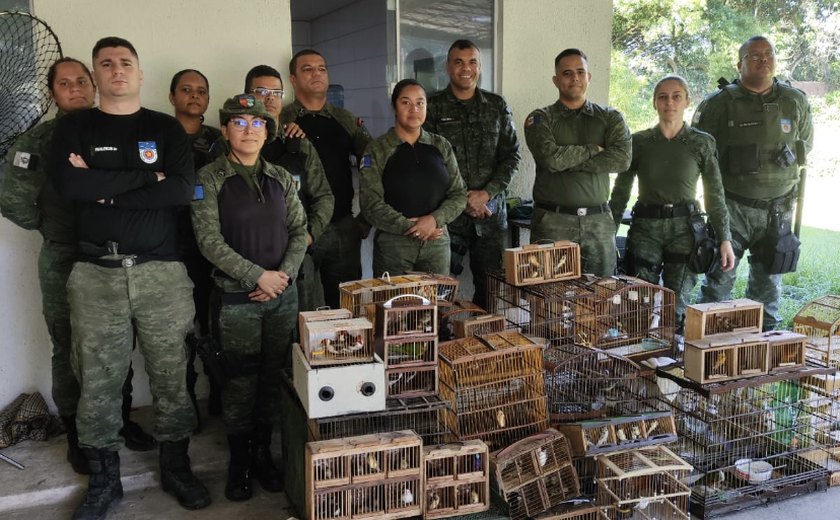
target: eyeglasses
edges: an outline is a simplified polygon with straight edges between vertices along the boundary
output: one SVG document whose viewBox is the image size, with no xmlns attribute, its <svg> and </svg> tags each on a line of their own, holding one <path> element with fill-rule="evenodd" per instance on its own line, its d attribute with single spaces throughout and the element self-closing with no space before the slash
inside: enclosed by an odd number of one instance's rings
<svg viewBox="0 0 840 520">
<path fill-rule="evenodd" d="M 271 89 L 260 87 L 255 88 L 251 91 L 258 96 L 265 98 L 270 97 L 282 99 L 284 95 L 284 89 Z"/>
<path fill-rule="evenodd" d="M 775 52 L 771 51 L 769 51 L 762 53 L 751 53 L 744 56 L 744 58 L 750 61 L 756 62 L 761 61 L 765 59 L 769 61 L 775 59 Z"/>
<path fill-rule="evenodd" d="M 231 118 L 228 122 L 234 124 L 233 128 L 237 130 L 243 131 L 250 126 L 253 130 L 259 130 L 267 127 L 267 123 L 264 119 L 254 119 L 250 121 L 250 124 L 247 120 L 240 118 Z"/>
</svg>

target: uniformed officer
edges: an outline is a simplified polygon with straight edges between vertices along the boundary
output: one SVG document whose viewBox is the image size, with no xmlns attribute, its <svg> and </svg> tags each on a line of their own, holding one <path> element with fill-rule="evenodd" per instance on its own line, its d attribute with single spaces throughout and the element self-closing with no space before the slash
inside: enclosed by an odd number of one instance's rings
<svg viewBox="0 0 840 520">
<path fill-rule="evenodd" d="M 99 39 L 93 50 L 93 70 L 100 93 L 99 109 L 77 111 L 58 120 L 54 133 L 51 166 L 60 195 L 74 201 L 79 259 L 74 265 L 67 284 L 74 356 L 82 387 L 77 417 L 80 444 L 88 457 L 91 474 L 88 489 L 73 518 L 83 519 L 104 518 L 110 505 L 122 498 L 118 450 L 122 443 L 117 431 L 121 423 L 118 396 L 130 362 L 132 334 L 136 333 L 149 378 L 155 413 L 155 433 L 160 445 L 161 484 L 164 490 L 175 495 L 181 505 L 192 510 L 210 505 L 209 492 L 191 472 L 188 454 L 189 436 L 197 422 L 187 391 L 184 340 L 194 316 L 192 284 L 178 256 L 176 207 L 191 202 L 194 185 L 193 157 L 183 128 L 173 117 L 143 108 L 139 100 L 143 74 L 133 44 L 117 36 Z"/>
<path fill-rule="evenodd" d="M 586 99 L 586 91 L 591 78 L 586 55 L 578 49 L 571 48 L 563 51 L 555 57 L 555 75 L 552 80 L 559 91 L 559 100 L 551 106 L 533 111 L 525 121 L 525 138 L 536 164 L 536 176 L 533 191 L 535 205 L 531 227 L 531 241 L 548 240 L 571 240 L 580 244 L 583 271 L 600 276 L 614 275 L 616 264 L 615 228 L 608 203 L 610 173 L 625 171 L 630 165 L 631 135 L 622 115 L 614 109 L 598 105 Z"/>
<path fill-rule="evenodd" d="M 306 216 L 292 176 L 284 169 L 259 157 L 264 144 L 277 136 L 277 124 L 275 118 L 253 94 L 242 94 L 226 101 L 219 114 L 229 151 L 199 171 L 198 182 L 203 188 L 203 198 L 194 201 L 192 208 L 193 224 L 201 252 L 215 265 L 214 324 L 222 349 L 227 380 L 223 392 L 223 417 L 228 431 L 230 462 L 225 495 L 232 501 L 248 500 L 252 494 L 250 479 L 252 469 L 264 490 L 272 492 L 283 491 L 282 477 L 271 459 L 270 444 L 273 423 L 280 419 L 282 368 L 290 365 L 291 346 L 297 321 L 298 301 L 293 277 L 298 271 L 307 246 Z"/>
<path fill-rule="evenodd" d="M 317 151 L 335 199 L 331 221 L 320 238 L 313 246 L 313 260 L 320 271 L 326 305 L 339 309 L 339 283 L 361 279 L 361 239 L 366 238 L 370 225 L 353 217 L 352 208 L 354 193 L 350 157 L 354 156 L 358 159 L 372 139 L 361 119 L 347 110 L 327 102 L 329 79 L 326 63 L 322 55 L 315 50 L 307 49 L 294 54 L 289 66 L 290 78 L 295 90 L 295 101 L 282 110 L 282 120 L 284 124 L 295 122 L 302 128 Z"/>
<path fill-rule="evenodd" d="M 686 267 L 695 239 L 690 227 L 689 217 L 702 212 L 696 197 L 697 178 L 703 179 L 704 204 L 720 242 L 720 262 L 722 271 L 729 271 L 735 263 L 730 241 L 729 222 L 717 160 L 714 139 L 704 132 L 692 128 L 684 123 L 683 114 L 690 102 L 686 80 L 678 76 L 666 76 L 655 85 L 653 103 L 659 117 L 659 123 L 652 128 L 632 134 L 632 161 L 628 170 L 618 174 L 609 202 L 616 226 L 620 224 L 633 187 L 634 178 L 638 177 L 638 200 L 634 207 L 625 256 L 632 261 L 624 263 L 632 269 L 627 273 L 658 285 L 661 275 L 664 286 L 675 292 L 678 332 L 684 321 L 685 307 L 696 285 L 697 275 Z"/>
<path fill-rule="evenodd" d="M 68 449 L 67 458 L 76 472 L 86 475 L 89 471 L 87 461 L 79 445 L 75 419 L 79 397 L 79 383 L 72 370 L 70 314 L 66 286 L 76 255 L 76 242 L 72 206 L 58 196 L 48 174 L 48 169 L 53 130 L 59 117 L 66 113 L 91 108 L 94 103 L 96 89 L 87 66 L 74 58 L 64 57 L 52 64 L 48 72 L 47 80 L 51 95 L 59 110 L 58 118 L 47 121 L 19 137 L 7 155 L 7 172 L 0 197 L 0 210 L 6 218 L 25 229 L 37 229 L 44 238 L 38 261 L 38 273 L 42 296 L 43 313 L 52 342 L 52 396 L 67 431 Z M 140 451 L 152 450 L 157 444 L 138 424 L 130 420 L 131 402 L 131 380 L 133 372 L 130 368 L 123 387 L 122 426 L 121 433 L 129 449 Z"/>
<path fill-rule="evenodd" d="M 261 154 L 263 158 L 272 163 L 283 167 L 292 175 L 307 216 L 307 253 L 304 257 L 300 273 L 295 277 L 298 293 L 300 311 L 311 311 L 323 305 L 324 295 L 320 274 L 313 261 L 312 254 L 316 243 L 329 225 L 333 212 L 334 198 L 318 153 L 297 124 L 290 123 L 278 132 L 278 137 L 264 145 Z M 251 93 L 265 104 L 266 108 L 279 124 L 283 103 L 283 80 L 278 70 L 266 65 L 259 65 L 252 68 L 246 75 L 244 92 Z"/>
<path fill-rule="evenodd" d="M 737 65 L 739 79 L 707 97 L 698 108 L 694 117 L 694 126 L 711 134 L 716 138 L 724 189 L 731 222 L 732 242 L 736 257 L 735 269 L 727 272 L 716 268 L 706 277 L 701 288 L 700 302 L 714 302 L 729 299 L 736 276 L 737 266 L 746 250 L 750 251 L 750 273 L 745 297 L 764 303 L 763 329 L 772 330 L 780 321 L 778 310 L 781 286 L 781 273 L 796 269 L 791 259 L 798 255 L 798 242 L 790 229 L 799 176 L 798 164 L 803 163 L 813 144 L 813 127 L 810 106 L 804 93 L 775 79 L 776 52 L 770 41 L 761 35 L 749 39 L 740 47 Z"/>
<path fill-rule="evenodd" d="M 450 245 L 446 226 L 462 212 L 467 199 L 466 189 L 450 144 L 442 137 L 424 130 L 422 126 L 426 117 L 426 94 L 422 86 L 415 80 L 407 79 L 397 83 L 390 98 L 395 112 L 395 125 L 388 132 L 371 143 L 366 150 L 361 164 L 360 201 L 362 216 L 377 229 L 374 240 L 373 263 L 374 277 L 387 272 L 392 275 L 401 275 L 411 270 L 443 274 L 448 273 L 450 262 Z"/>
<path fill-rule="evenodd" d="M 505 191 L 518 168 L 521 157 L 511 109 L 503 97 L 477 87 L 481 69 L 480 49 L 470 40 L 456 40 L 447 52 L 446 70 L 450 80 L 447 88 L 429 96 L 425 129 L 443 136 L 451 143 L 458 162 L 460 172 L 468 189 L 466 209 L 448 226 L 451 250 L 451 274 L 458 275 L 462 272 L 464 256 L 469 252 L 471 270 L 475 289 L 472 302 L 486 309 L 486 271 L 501 269 L 507 218 Z"/>
</svg>

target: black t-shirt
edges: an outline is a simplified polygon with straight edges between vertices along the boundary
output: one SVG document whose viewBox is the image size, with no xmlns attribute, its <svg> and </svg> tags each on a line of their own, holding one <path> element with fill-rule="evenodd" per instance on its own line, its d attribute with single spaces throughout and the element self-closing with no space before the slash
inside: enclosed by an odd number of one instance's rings
<svg viewBox="0 0 840 520">
<path fill-rule="evenodd" d="M 440 206 L 446 198 L 451 179 L 441 152 L 434 146 L 419 142 L 412 145 L 403 141 L 388 159 L 382 175 L 385 202 L 408 218 L 418 217 L 430 214 Z"/>
<path fill-rule="evenodd" d="M 118 253 L 144 255 L 163 260 L 178 259 L 177 208 L 190 203 L 193 195 L 195 179 L 192 150 L 182 126 L 174 117 L 143 108 L 131 115 L 110 115 L 96 108 L 69 114 L 57 123 L 53 140 L 52 163 L 57 187 L 61 195 L 76 202 L 78 241 L 102 247 L 109 241 L 118 242 Z M 89 168 L 75 168 L 67 161 L 70 153 L 80 154 Z M 155 171 L 163 172 L 166 178 L 158 183 Z"/>
<path fill-rule="evenodd" d="M 332 218 L 333 222 L 352 213 L 352 203 L 354 194 L 350 156 L 355 154 L 352 137 L 347 131 L 335 118 L 306 113 L 297 117 L 295 121 L 304 131 L 318 153 L 335 199 L 334 209 Z"/>
</svg>

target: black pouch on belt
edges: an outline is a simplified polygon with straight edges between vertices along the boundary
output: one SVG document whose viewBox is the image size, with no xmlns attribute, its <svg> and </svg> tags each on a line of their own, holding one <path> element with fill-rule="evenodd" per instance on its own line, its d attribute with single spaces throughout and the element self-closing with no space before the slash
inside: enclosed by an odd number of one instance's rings
<svg viewBox="0 0 840 520">
<path fill-rule="evenodd" d="M 758 252 L 757 257 L 768 274 L 783 274 L 796 271 L 799 257 L 801 243 L 798 237 L 792 232 L 792 212 L 778 209 L 771 207 L 770 212 L 770 218 L 768 230 L 765 236 L 757 245 Z M 750 261 L 755 262 L 752 255 Z"/>
<path fill-rule="evenodd" d="M 702 274 L 709 272 L 719 257 L 719 249 L 714 230 L 712 226 L 707 223 L 704 214 L 695 211 L 688 219 L 689 225 L 694 241 L 692 249 L 688 257 L 687 264 L 688 269 L 693 273 Z"/>
</svg>

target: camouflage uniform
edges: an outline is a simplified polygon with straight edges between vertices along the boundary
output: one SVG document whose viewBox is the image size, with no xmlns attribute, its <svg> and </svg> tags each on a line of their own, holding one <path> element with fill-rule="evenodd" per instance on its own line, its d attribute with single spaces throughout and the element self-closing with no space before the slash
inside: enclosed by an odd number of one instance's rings
<svg viewBox="0 0 840 520">
<path fill-rule="evenodd" d="M 712 134 L 716 138 L 724 189 L 731 222 L 732 244 L 736 257 L 736 268 L 723 273 L 717 265 L 701 285 L 700 302 L 715 302 L 730 298 L 739 262 L 746 250 L 750 250 L 750 272 L 745 297 L 764 303 L 763 325 L 765 330 L 773 329 L 780 321 L 778 310 L 781 288 L 781 275 L 769 275 L 760 260 L 763 251 L 758 247 L 769 231 L 772 208 L 776 207 L 783 218 L 790 223 L 799 176 L 796 161 L 785 167 L 775 161 L 785 145 L 795 153 L 797 140 L 804 141 L 806 153 L 813 146 L 813 127 L 810 106 L 803 92 L 774 80 L 771 91 L 763 95 L 752 93 L 741 86 L 737 81 L 710 95 L 699 106 L 694 117 L 694 126 Z"/>
<path fill-rule="evenodd" d="M 224 355 L 226 372 L 228 376 L 223 394 L 223 417 L 230 433 L 236 435 L 251 432 L 260 423 L 270 423 L 279 419 L 280 382 L 281 370 L 291 365 L 291 345 L 297 321 L 298 300 L 296 287 L 293 283 L 277 298 L 264 303 L 250 301 L 247 294 L 254 290 L 265 269 L 234 249 L 223 234 L 225 212 L 220 209 L 220 196 L 230 180 L 244 177 L 224 155 L 199 171 L 198 182 L 204 186 L 204 199 L 192 202 L 193 223 L 201 252 L 217 267 L 214 273 L 216 288 L 214 311 L 215 325 Z M 261 200 L 270 200 L 262 193 L 271 180 L 282 189 L 288 235 L 288 241 L 281 263 L 275 268 L 293 276 L 297 273 L 306 250 L 306 214 L 298 196 L 294 179 L 285 169 L 260 159 L 258 176 L 244 179 Z"/>
<path fill-rule="evenodd" d="M 462 212 L 448 227 L 451 244 L 451 273 L 458 276 L 461 272 L 464 257 L 468 251 L 475 290 L 472 301 L 486 309 L 486 271 L 501 269 L 507 218 L 505 191 L 518 168 L 521 157 L 511 109 L 501 96 L 477 88 L 474 97 L 468 101 L 459 100 L 448 88 L 429 97 L 425 129 L 445 137 L 452 145 L 463 178 L 468 190 L 486 190 L 492 200 L 488 204 L 494 209 L 492 217 L 478 220 Z"/>
<path fill-rule="evenodd" d="M 571 240 L 580 243 L 583 271 L 600 276 L 611 276 L 616 272 L 615 226 L 607 202 L 609 195 L 609 173 L 625 171 L 629 167 L 631 156 L 631 135 L 622 115 L 612 108 L 600 106 L 587 100 L 579 110 L 571 110 L 558 100 L 554 105 L 530 113 L 525 124 L 525 138 L 536 164 L 536 174 L 533 192 L 535 206 L 531 227 L 531 240 Z M 598 145 L 605 149 L 599 152 Z"/>
<path fill-rule="evenodd" d="M 685 124 L 673 139 L 665 139 L 658 126 L 633 134 L 632 139 L 633 154 L 630 169 L 618 175 L 609 201 L 616 226 L 620 223 L 629 198 L 635 176 L 639 181 L 639 194 L 633 217 L 626 254 L 634 257 L 635 270 L 632 274 L 657 285 L 661 274 L 664 286 L 674 291 L 677 296 L 676 314 L 681 317 L 696 284 L 697 276 L 686 268 L 686 262 L 695 240 L 689 228 L 689 215 L 700 210 L 696 197 L 697 179 L 702 176 L 705 205 L 719 241 L 730 240 L 729 222 L 717 160 L 714 138 Z"/>
<path fill-rule="evenodd" d="M 416 153 L 429 152 L 442 161 L 449 178 L 447 188 L 440 201 L 431 201 L 437 208 L 407 216 L 397 210 L 383 184 L 391 162 L 401 145 L 409 146 L 401 140 L 392 128 L 368 147 L 363 158 L 360 173 L 360 203 L 362 214 L 367 221 L 377 228 L 374 244 L 373 266 L 374 276 L 378 276 L 387 271 L 392 275 L 399 275 L 411 270 L 445 274 L 449 271 L 450 259 L 449 235 L 445 232 L 441 238 L 424 242 L 403 234 L 414 225 L 407 218 L 432 214 L 439 228 L 444 228 L 462 212 L 466 202 L 466 189 L 450 144 L 442 137 L 423 130 L 417 142 L 412 147 Z M 431 168 L 417 172 L 432 174 Z M 427 194 L 417 192 L 418 199 Z M 402 175 L 403 170 L 391 174 Z"/>
<path fill-rule="evenodd" d="M 362 275 L 361 264 L 361 241 L 366 235 L 367 223 L 357 222 L 352 213 L 352 203 L 354 195 L 349 158 L 352 154 L 358 159 L 372 139 L 361 118 L 342 108 L 327 104 L 319 111 L 309 111 L 296 100 L 282 109 L 281 120 L 284 125 L 295 121 L 306 133 L 308 139 L 317 151 L 334 197 L 334 209 L 330 223 L 312 247 L 312 259 L 320 274 L 323 287 L 325 303 L 334 308 L 340 308 L 338 285 L 342 282 L 360 279 Z"/>
<path fill-rule="evenodd" d="M 46 171 L 49 160 L 52 134 L 56 119 L 45 122 L 19 137 L 6 156 L 6 171 L 0 203 L 3 216 L 24 229 L 39 230 L 44 239 L 38 262 L 38 272 L 42 296 L 43 315 L 53 344 L 52 359 L 52 395 L 60 416 L 67 417 L 75 415 L 79 396 L 79 385 L 71 367 L 71 344 L 70 311 L 67 299 L 66 285 L 75 257 L 76 246 L 72 207 L 59 197 Z"/>
</svg>

